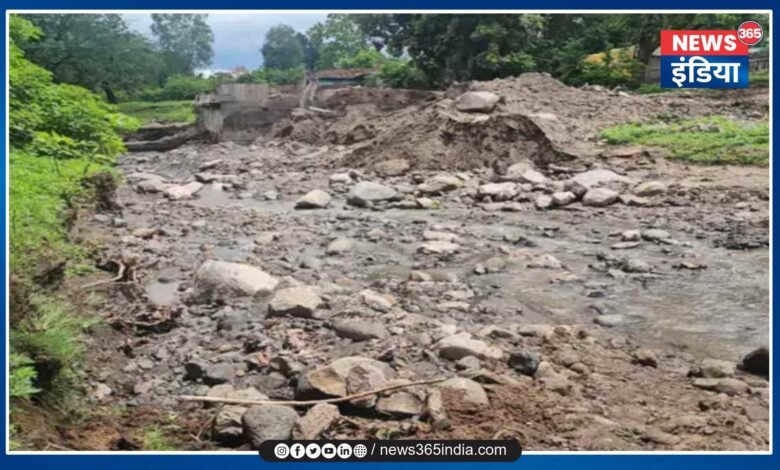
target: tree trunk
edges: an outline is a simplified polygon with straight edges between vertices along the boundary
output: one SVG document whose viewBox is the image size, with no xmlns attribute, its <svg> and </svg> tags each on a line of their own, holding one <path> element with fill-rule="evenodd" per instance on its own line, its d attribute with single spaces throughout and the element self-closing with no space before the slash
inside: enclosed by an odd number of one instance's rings
<svg viewBox="0 0 780 470">
<path fill-rule="evenodd" d="M 106 98 L 109 103 L 116 104 L 118 101 L 116 96 L 110 86 L 106 84 L 103 84 L 103 88 L 106 95 Z"/>
</svg>

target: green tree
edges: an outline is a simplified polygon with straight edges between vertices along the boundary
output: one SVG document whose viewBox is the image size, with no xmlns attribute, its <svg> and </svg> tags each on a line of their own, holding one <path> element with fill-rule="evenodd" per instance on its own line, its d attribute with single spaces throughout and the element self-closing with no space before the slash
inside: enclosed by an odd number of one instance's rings
<svg viewBox="0 0 780 470">
<path fill-rule="evenodd" d="M 261 51 L 263 56 L 265 68 L 284 70 L 300 67 L 304 62 L 304 45 L 301 39 L 294 29 L 287 25 L 281 24 L 270 28 L 266 35 Z"/>
<path fill-rule="evenodd" d="M 339 14 L 329 14 L 325 22 L 317 23 L 308 30 L 307 34 L 312 48 L 316 53 L 316 68 L 322 70 L 340 67 L 339 62 L 352 58 L 364 51 L 372 50 L 367 38 L 359 24 L 354 21 L 355 15 Z"/>
<path fill-rule="evenodd" d="M 207 22 L 208 14 L 152 14 L 152 20 L 151 31 L 157 38 L 169 74 L 192 74 L 196 68 L 203 67 L 210 65 L 213 59 L 213 33 Z"/>
<path fill-rule="evenodd" d="M 79 85 L 94 91 L 104 92 L 109 101 L 115 102 L 117 92 L 129 93 L 152 84 L 158 79 L 162 64 L 159 55 L 151 42 L 140 34 L 129 31 L 126 24 L 120 15 L 112 14 L 31 14 L 23 16 L 43 33 L 17 42 L 30 60 L 51 71 L 55 82 Z"/>
</svg>

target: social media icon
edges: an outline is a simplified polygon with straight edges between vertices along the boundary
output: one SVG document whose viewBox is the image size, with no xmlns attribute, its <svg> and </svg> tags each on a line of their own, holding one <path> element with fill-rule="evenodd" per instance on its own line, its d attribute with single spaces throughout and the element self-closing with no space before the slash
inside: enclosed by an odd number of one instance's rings
<svg viewBox="0 0 780 470">
<path fill-rule="evenodd" d="M 327 443 L 322 446 L 321 453 L 323 458 L 330 459 L 336 456 L 336 446 L 331 443 Z"/>
<path fill-rule="evenodd" d="M 283 443 L 280 443 L 275 446 L 274 450 L 274 454 L 277 458 L 282 459 L 286 458 L 289 454 L 289 449 L 287 445 Z"/>
<path fill-rule="evenodd" d="M 296 443 L 291 446 L 290 450 L 290 454 L 291 454 L 293 458 L 298 459 L 302 458 L 305 454 L 306 451 L 304 445 L 299 443 Z"/>
<path fill-rule="evenodd" d="M 362 458 L 366 456 L 368 451 L 365 445 L 361 444 L 357 444 L 354 449 L 354 455 L 359 458 Z"/>
<path fill-rule="evenodd" d="M 345 443 L 339 444 L 339 445 L 337 449 L 337 453 L 340 458 L 345 459 L 349 458 L 352 454 L 352 449 L 350 445 Z"/>
<path fill-rule="evenodd" d="M 320 448 L 319 444 L 315 443 L 311 443 L 306 446 L 306 456 L 311 459 L 315 459 L 319 457 L 320 455 Z"/>
</svg>

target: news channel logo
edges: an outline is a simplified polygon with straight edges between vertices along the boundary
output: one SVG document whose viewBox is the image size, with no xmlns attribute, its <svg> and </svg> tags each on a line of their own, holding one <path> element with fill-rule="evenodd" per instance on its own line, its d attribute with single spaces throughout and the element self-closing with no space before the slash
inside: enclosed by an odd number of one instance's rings
<svg viewBox="0 0 780 470">
<path fill-rule="evenodd" d="M 352 457 L 363 458 L 368 454 L 368 448 L 363 444 L 352 445 L 347 443 L 341 443 L 337 446 L 331 443 L 307 443 L 309 444 L 295 443 L 289 445 L 285 443 L 278 443 L 274 448 L 274 456 L 279 459 L 285 459 L 289 458 L 294 459 L 317 459 L 321 457 L 327 459 L 339 458 L 340 459 L 348 459 Z"/>
<path fill-rule="evenodd" d="M 760 24 L 754 21 L 746 21 L 735 30 L 661 30 L 660 65 L 660 80 L 662 88 L 748 88 L 750 67 L 749 63 L 750 47 L 758 44 L 763 39 L 763 29 Z"/>
</svg>

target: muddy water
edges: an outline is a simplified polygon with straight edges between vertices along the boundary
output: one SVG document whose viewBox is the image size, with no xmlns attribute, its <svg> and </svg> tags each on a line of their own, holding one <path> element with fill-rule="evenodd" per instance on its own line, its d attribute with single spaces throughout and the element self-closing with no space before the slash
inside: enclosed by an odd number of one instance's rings
<svg viewBox="0 0 780 470">
<path fill-rule="evenodd" d="M 279 175 L 273 185 L 254 189 L 254 194 L 227 192 L 208 184 L 189 205 L 222 214 L 221 220 L 231 220 L 230 214 L 250 213 L 259 219 L 276 216 L 282 223 L 276 228 L 283 234 L 278 246 L 297 255 L 322 257 L 324 273 L 331 269 L 324 252 L 327 241 L 337 236 L 355 239 L 355 246 L 345 258 L 350 278 L 369 283 L 384 279 L 406 280 L 412 270 L 421 268 L 439 275 L 453 275 L 479 292 L 471 301 L 487 309 L 492 323 L 532 323 L 591 324 L 598 314 L 623 314 L 625 322 L 613 329 L 629 334 L 645 344 L 689 350 L 692 354 L 734 360 L 767 340 L 769 312 L 769 250 L 734 251 L 714 247 L 715 233 L 704 233 L 696 221 L 712 215 L 707 210 L 700 216 L 695 208 L 678 210 L 669 208 L 640 209 L 617 206 L 601 212 L 565 210 L 547 212 L 491 213 L 472 205 L 446 201 L 442 210 L 421 211 L 392 209 L 383 211 L 357 210 L 346 206 L 343 197 L 336 194 L 328 210 L 294 211 L 294 195 L 315 188 L 327 188 L 326 172 L 310 172 L 301 184 L 298 174 Z M 269 261 L 256 252 L 252 236 L 232 234 L 223 230 L 213 237 L 191 233 L 184 243 L 194 248 L 206 242 L 212 246 L 211 254 L 218 259 L 235 262 Z M 461 252 L 441 262 L 422 261 L 416 253 L 422 231 L 433 229 L 453 232 L 460 238 Z M 625 230 L 659 228 L 669 231 L 679 244 L 670 246 L 646 242 L 631 250 L 610 250 L 609 246 L 620 240 L 615 235 Z M 614 278 L 600 268 L 599 255 L 640 258 L 654 267 L 651 275 Z M 176 301 L 179 282 L 189 274 L 183 273 L 178 282 L 150 282 L 146 292 L 153 303 L 170 304 Z M 545 253 L 552 254 L 564 264 L 564 270 L 527 268 L 530 257 Z M 496 256 L 503 257 L 508 265 L 501 272 L 475 276 L 474 266 Z M 282 187 L 292 192 L 270 201 L 261 197 L 262 191 Z M 691 261 L 708 266 L 701 270 L 683 270 L 673 267 L 681 261 Z M 507 242 L 506 235 L 520 235 L 531 242 L 530 246 Z M 373 228 L 383 231 L 386 235 L 370 242 L 364 235 Z M 479 325 L 486 319 L 476 316 L 460 318 L 463 323 Z M 312 240 L 311 230 L 321 235 Z"/>
</svg>

